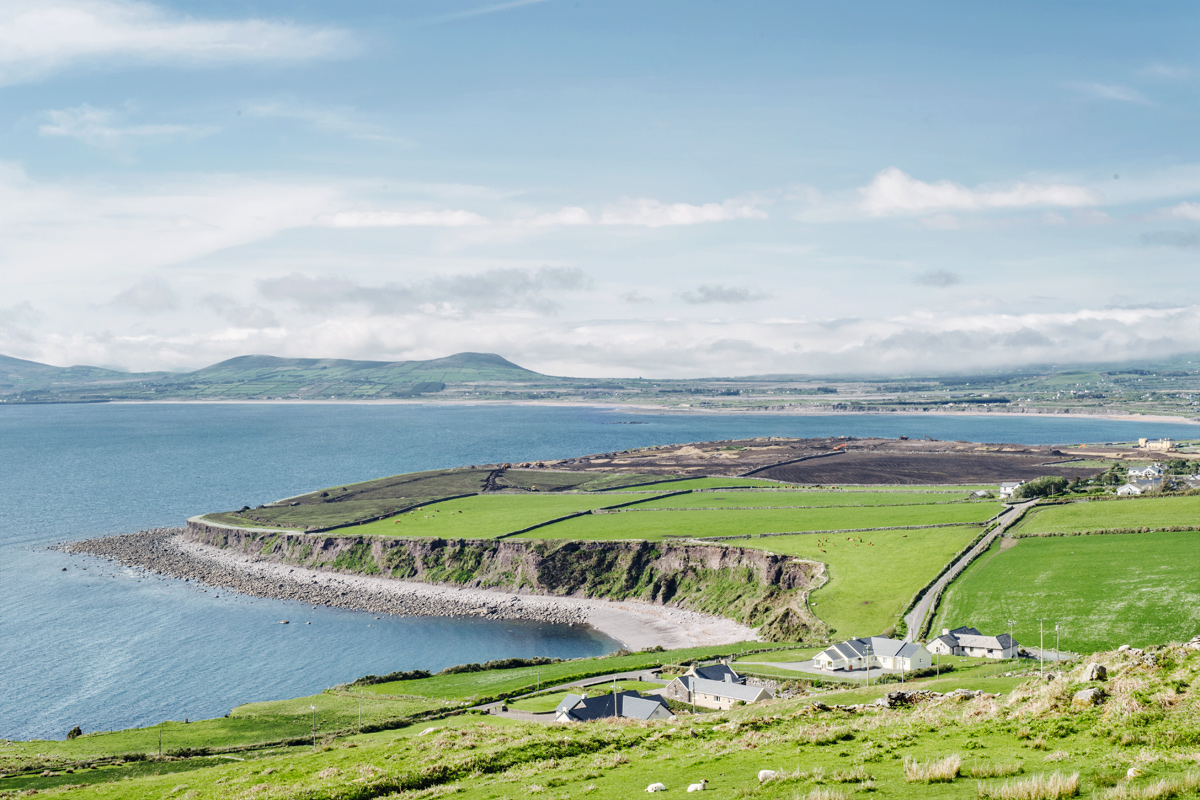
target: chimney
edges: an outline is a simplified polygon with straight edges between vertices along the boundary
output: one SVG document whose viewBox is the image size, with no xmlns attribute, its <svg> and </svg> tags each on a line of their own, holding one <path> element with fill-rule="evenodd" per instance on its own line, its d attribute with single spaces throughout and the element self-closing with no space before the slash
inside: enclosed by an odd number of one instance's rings
<svg viewBox="0 0 1200 800">
<path fill-rule="evenodd" d="M 725 678 L 725 682 L 730 683 L 734 682 L 733 681 L 733 676 L 731 672 L 726 672 L 724 678 Z"/>
<path fill-rule="evenodd" d="M 951 630 L 947 628 L 943 628 L 942 633 L 942 635 L 949 635 Z"/>
</svg>

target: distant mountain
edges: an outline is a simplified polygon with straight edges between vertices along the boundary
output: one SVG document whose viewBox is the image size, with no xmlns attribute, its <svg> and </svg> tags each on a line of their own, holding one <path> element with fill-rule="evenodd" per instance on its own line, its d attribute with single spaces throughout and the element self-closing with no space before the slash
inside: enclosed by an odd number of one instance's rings
<svg viewBox="0 0 1200 800">
<path fill-rule="evenodd" d="M 515 364 L 496 354 L 467 352 L 425 361 L 364 361 L 344 359 L 281 358 L 267 355 L 240 356 L 188 373 L 126 373 L 89 366 L 58 367 L 0 355 L 0 396 L 7 396 L 7 402 L 77 402 L 122 399 L 314 399 L 337 398 L 363 399 L 407 397 L 441 392 L 449 386 L 468 387 L 475 384 L 522 386 L 559 383 L 562 379 L 545 376 Z"/>
</svg>

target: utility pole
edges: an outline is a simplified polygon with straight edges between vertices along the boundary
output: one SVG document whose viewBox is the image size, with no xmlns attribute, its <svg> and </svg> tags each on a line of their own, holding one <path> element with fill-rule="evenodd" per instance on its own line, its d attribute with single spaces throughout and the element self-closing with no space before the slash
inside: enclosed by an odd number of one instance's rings
<svg viewBox="0 0 1200 800">
<path fill-rule="evenodd" d="M 310 709 L 312 710 L 312 732 L 313 744 L 314 750 L 316 747 L 316 705 L 310 705 Z"/>
<path fill-rule="evenodd" d="M 158 755 L 161 760 L 162 754 L 162 728 L 164 723 L 160 723 L 158 734 Z"/>
<path fill-rule="evenodd" d="M 358 728 L 361 733 L 362 726 L 362 700 L 361 689 L 358 695 Z"/>
<path fill-rule="evenodd" d="M 1010 642 L 1010 646 L 1013 646 L 1013 654 L 1014 661 L 1019 658 L 1017 650 L 1015 643 L 1013 639 L 1013 627 L 1016 620 L 1008 619 Z"/>
<path fill-rule="evenodd" d="M 870 644 L 865 645 L 866 656 L 865 661 L 867 673 L 866 675 L 867 683 L 867 687 L 870 687 L 870 658 L 872 649 Z"/>
<path fill-rule="evenodd" d="M 1061 659 L 1059 638 L 1060 626 L 1057 622 L 1055 626 L 1056 646 L 1056 663 Z"/>
<path fill-rule="evenodd" d="M 1045 618 L 1039 618 L 1039 676 L 1043 675 L 1044 653 L 1044 624 Z"/>
</svg>

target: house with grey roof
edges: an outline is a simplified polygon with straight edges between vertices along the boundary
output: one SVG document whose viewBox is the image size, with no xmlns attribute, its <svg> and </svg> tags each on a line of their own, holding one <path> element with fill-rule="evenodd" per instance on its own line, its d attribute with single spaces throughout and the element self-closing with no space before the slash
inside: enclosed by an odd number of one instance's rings
<svg viewBox="0 0 1200 800">
<path fill-rule="evenodd" d="M 907 671 L 926 668 L 932 665 L 931 653 L 919 643 L 905 642 L 880 636 L 852 639 L 830 647 L 815 656 L 813 660 L 816 667 L 830 671 L 874 668 Z"/>
<path fill-rule="evenodd" d="M 929 642 L 928 647 L 929 651 L 937 654 L 1002 659 L 1011 659 L 1017 656 L 1020 645 L 1006 633 L 996 636 L 986 636 L 973 627 L 960 627 L 952 630 L 943 628 L 942 635 Z"/>
<path fill-rule="evenodd" d="M 1018 481 L 1013 481 L 1001 482 L 999 485 L 999 498 L 1005 498 L 1012 497 L 1017 489 L 1027 482 L 1023 480 Z"/>
<path fill-rule="evenodd" d="M 1127 472 L 1129 478 L 1134 479 L 1161 479 L 1165 473 L 1165 469 L 1161 463 L 1154 463 L 1141 468 L 1130 468 Z"/>
<path fill-rule="evenodd" d="M 1137 479 L 1131 480 L 1120 487 L 1115 492 L 1120 496 L 1137 496 L 1149 493 L 1161 489 L 1164 480 L 1160 478 L 1158 479 Z"/>
<path fill-rule="evenodd" d="M 707 666 L 692 666 L 687 673 L 672 680 L 661 692 L 663 697 L 685 703 L 723 710 L 730 708 L 740 702 L 748 704 L 773 699 L 774 695 L 767 688 L 746 685 L 746 678 L 740 675 L 726 664 Z"/>
<path fill-rule="evenodd" d="M 641 720 L 668 719 L 675 717 L 662 697 L 643 697 L 634 690 L 590 697 L 584 695 L 568 694 L 555 710 L 555 722 L 581 722 L 618 717 Z"/>
</svg>

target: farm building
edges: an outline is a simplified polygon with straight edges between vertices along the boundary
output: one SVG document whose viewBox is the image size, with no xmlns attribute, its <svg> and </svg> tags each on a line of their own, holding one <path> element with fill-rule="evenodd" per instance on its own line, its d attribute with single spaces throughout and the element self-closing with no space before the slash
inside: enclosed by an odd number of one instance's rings
<svg viewBox="0 0 1200 800">
<path fill-rule="evenodd" d="M 641 720 L 664 719 L 674 718 L 673 714 L 662 699 L 658 697 L 643 697 L 633 691 L 589 697 L 569 693 L 555 709 L 555 722 L 580 722 L 617 717 Z"/>
<path fill-rule="evenodd" d="M 748 704 L 774 698 L 773 694 L 765 688 L 746 685 L 746 679 L 724 664 L 705 667 L 691 667 L 687 673 L 672 680 L 662 691 L 662 696 L 685 703 L 691 703 L 709 708 L 725 710 L 740 702 Z"/>
<path fill-rule="evenodd" d="M 923 645 L 877 636 L 849 640 L 826 649 L 813 658 L 815 666 L 822 669 L 852 671 L 856 669 L 876 668 L 908 671 L 929 667 L 932 662 L 930 653 Z"/>
<path fill-rule="evenodd" d="M 1003 659 L 1015 658 L 1020 645 L 1007 634 L 996 636 L 987 636 L 980 633 L 977 629 L 969 627 L 961 627 L 952 630 L 943 628 L 942 635 L 929 642 L 928 650 L 935 654 Z"/>
<path fill-rule="evenodd" d="M 1003 498 L 1012 497 L 1015 491 L 1027 481 L 1013 481 L 1001 482 L 999 486 L 999 497 Z"/>
</svg>

